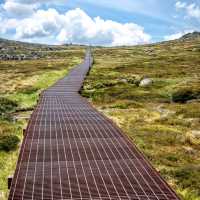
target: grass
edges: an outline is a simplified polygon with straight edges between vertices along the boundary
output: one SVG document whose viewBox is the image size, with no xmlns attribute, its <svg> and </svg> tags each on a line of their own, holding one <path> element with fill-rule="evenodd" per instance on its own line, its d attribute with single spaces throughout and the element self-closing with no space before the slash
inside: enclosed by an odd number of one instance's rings
<svg viewBox="0 0 200 200">
<path fill-rule="evenodd" d="M 200 44 L 200 40 L 175 41 L 160 43 L 160 44 L 131 47 L 109 48 L 94 48 L 93 53 L 95 58 L 94 65 L 84 84 L 82 95 L 86 97 L 102 112 L 117 123 L 128 136 L 146 156 L 167 181 L 176 191 L 183 200 L 200 200 L 200 190 L 199 186 L 200 176 L 200 154 L 199 139 L 192 136 L 193 131 L 200 131 L 200 111 L 199 109 L 200 103 L 196 100 L 200 98 L 199 93 L 200 84 L 199 80 L 200 76 L 200 62 L 199 51 L 193 50 L 198 48 Z M 138 86 L 141 79 L 146 76 L 154 80 L 151 86 L 143 88 Z M 187 103 L 187 99 L 192 101 Z"/>
<path fill-rule="evenodd" d="M 199 184 L 200 178 L 200 154 L 199 139 L 194 137 L 193 132 L 200 131 L 200 114 L 198 101 L 200 84 L 199 79 L 200 73 L 199 40 L 188 40 L 184 41 L 178 41 L 166 42 L 154 45 L 137 46 L 133 47 L 105 48 L 94 48 L 93 52 L 95 59 L 95 63 L 89 75 L 85 81 L 82 93 L 90 101 L 102 112 L 117 123 L 145 155 L 166 180 L 176 191 L 183 200 L 199 200 L 200 192 Z M 54 47 L 49 51 L 45 45 L 41 52 L 41 59 L 37 60 L 19 61 L 0 61 L 0 136 L 7 145 L 7 137 L 22 139 L 22 129 L 26 126 L 28 118 L 33 109 L 40 92 L 50 86 L 57 80 L 62 77 L 75 65 L 80 62 L 84 54 L 83 48 L 78 46 Z M 0 197 L 2 193 L 2 199 L 6 199 L 8 193 L 7 186 L 7 177 L 14 172 L 20 144 L 16 142 L 13 149 L 8 151 L 4 149 L 0 151 Z M 148 87 L 140 87 L 138 86 L 141 79 L 146 76 L 153 79 L 153 84 Z M 32 51 L 39 51 L 40 47 L 31 46 Z M 25 53 L 24 47 L 20 47 L 17 51 Z M 179 99 L 185 99 L 181 102 Z M 193 100 L 189 102 L 185 101 Z"/>
<path fill-rule="evenodd" d="M 77 64 L 80 63 L 84 56 L 84 48 L 76 46 L 64 47 L 59 49 L 57 48 L 45 53 L 43 57 L 38 60 L 16 61 L 0 61 L 0 132 L 0 199 L 7 199 L 8 194 L 7 183 L 7 177 L 14 173 L 16 162 L 18 157 L 19 147 L 23 137 L 22 133 L 27 124 L 27 121 L 37 101 L 39 93 L 53 84 L 59 79 L 67 74 L 69 70 Z"/>
</svg>

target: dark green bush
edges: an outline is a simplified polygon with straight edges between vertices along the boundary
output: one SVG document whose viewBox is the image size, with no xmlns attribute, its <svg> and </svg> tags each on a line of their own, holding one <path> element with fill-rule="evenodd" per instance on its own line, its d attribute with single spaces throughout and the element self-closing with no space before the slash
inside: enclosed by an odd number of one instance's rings
<svg viewBox="0 0 200 200">
<path fill-rule="evenodd" d="M 169 155 L 165 158 L 168 160 L 174 162 L 178 161 L 178 158 L 174 155 Z"/>
<path fill-rule="evenodd" d="M 82 90 L 80 93 L 83 97 L 88 98 L 92 97 L 91 96 L 91 93 L 86 90 Z"/>
<path fill-rule="evenodd" d="M 111 108 L 122 109 L 127 109 L 128 108 L 128 104 L 124 104 L 126 103 L 122 104 L 118 103 L 120 104 L 116 104 L 112 106 L 111 107 Z"/>
<path fill-rule="evenodd" d="M 32 86 L 28 86 L 28 87 L 23 88 L 17 91 L 24 94 L 32 94 L 38 91 L 38 88 Z"/>
<path fill-rule="evenodd" d="M 17 107 L 18 106 L 16 102 L 13 101 L 3 97 L 0 97 L 0 115 L 2 115 L 2 114 L 10 112 L 15 111 L 15 110 Z"/>
<path fill-rule="evenodd" d="M 128 79 L 127 77 L 127 82 L 130 84 L 136 84 L 136 78 L 134 77 L 129 77 Z"/>
<path fill-rule="evenodd" d="M 118 84 L 119 83 L 115 80 L 105 80 L 107 81 L 103 80 L 105 81 L 102 80 L 100 81 L 95 84 L 94 84 L 93 88 L 96 89 L 100 89 L 114 86 Z"/>
<path fill-rule="evenodd" d="M 193 188 L 200 196 L 200 183 L 199 185 L 200 179 L 200 168 L 197 166 L 187 166 L 185 167 L 177 170 L 173 172 L 174 176 L 176 179 L 178 184 L 180 184 L 184 190 L 185 189 L 191 187 L 191 183 Z"/>
<path fill-rule="evenodd" d="M 180 89 L 176 91 L 172 94 L 172 101 L 175 102 L 184 103 L 190 100 L 196 99 L 200 98 L 200 91 L 196 91 L 191 88 L 183 88 L 181 89 Z"/>
<path fill-rule="evenodd" d="M 19 144 L 20 140 L 17 136 L 11 135 L 7 135 L 5 136 L 1 136 L 0 139 L 0 151 L 10 151 L 16 149 L 17 145 Z"/>
<path fill-rule="evenodd" d="M 104 81 L 103 83 L 105 87 L 110 87 L 114 86 L 118 84 L 118 82 L 114 80 L 106 80 L 108 81 Z"/>
</svg>

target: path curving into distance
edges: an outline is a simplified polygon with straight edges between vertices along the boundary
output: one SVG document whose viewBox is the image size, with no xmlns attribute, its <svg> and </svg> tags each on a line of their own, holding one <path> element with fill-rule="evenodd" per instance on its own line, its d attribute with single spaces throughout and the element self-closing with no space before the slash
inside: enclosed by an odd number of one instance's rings
<svg viewBox="0 0 200 200">
<path fill-rule="evenodd" d="M 60 80 L 40 95 L 39 101 L 31 117 L 26 131 L 12 183 L 9 196 L 9 200 L 93 200 L 177 200 L 179 199 L 174 192 L 154 169 L 139 151 L 115 125 L 91 106 L 78 92 L 91 65 L 93 60 L 90 51 L 87 51 L 84 62 L 76 67 L 64 78 Z"/>
</svg>

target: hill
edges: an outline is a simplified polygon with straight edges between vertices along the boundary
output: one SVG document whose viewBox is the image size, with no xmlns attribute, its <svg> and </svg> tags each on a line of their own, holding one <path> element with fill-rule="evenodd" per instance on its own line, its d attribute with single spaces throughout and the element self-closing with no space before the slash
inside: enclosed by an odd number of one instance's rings
<svg viewBox="0 0 200 200">
<path fill-rule="evenodd" d="M 199 106 L 200 90 L 200 56 L 200 37 L 195 37 L 187 36 L 188 39 L 182 39 L 154 44 L 130 47 L 93 48 L 93 52 L 95 59 L 94 65 L 84 84 L 82 95 L 88 98 L 94 106 L 116 122 L 124 131 L 127 135 L 148 158 L 155 167 L 184 200 L 199 200 L 200 192 L 199 181 L 200 183 L 200 145 L 200 124 L 199 120 L 200 116 Z M 0 40 L 1 49 L 0 54 L 7 54 L 11 56 L 25 54 L 27 59 L 8 59 L 0 61 L 0 164 L 1 168 L 0 179 L 0 198 L 6 199 L 7 191 L 7 177 L 14 170 L 19 148 L 19 141 L 22 137 L 23 128 L 26 126 L 28 118 L 36 104 L 39 93 L 67 73 L 70 68 L 81 62 L 85 50 L 83 46 L 70 46 L 66 45 L 60 46 L 53 46 L 33 44 L 4 40 Z M 30 56 L 33 52 L 38 53 L 37 57 Z"/>
<path fill-rule="evenodd" d="M 0 38 L 0 60 L 27 60 L 44 58 L 48 56 L 48 54 L 51 54 L 52 56 L 52 52 L 60 52 L 67 49 L 67 47 L 79 48 L 81 46 L 77 45 L 50 45 L 40 44 L 28 43 L 10 40 Z"/>
<path fill-rule="evenodd" d="M 200 179 L 200 138 L 200 112 L 199 108 L 200 104 L 200 37 L 190 37 L 190 39 L 184 40 L 182 39 L 156 44 L 132 47 L 114 48 L 94 48 L 95 63 L 90 73 L 85 82 L 82 95 L 90 99 L 94 106 L 116 122 L 127 134 L 130 139 L 136 143 L 138 147 L 147 157 L 173 188 L 178 192 L 182 199 L 187 200 L 200 200 L 200 189 L 199 185 Z"/>
<path fill-rule="evenodd" d="M 180 38 L 180 39 L 185 40 L 190 40 L 199 39 L 200 37 L 200 32 L 194 32 L 186 34 L 185 35 Z"/>
<path fill-rule="evenodd" d="M 46 45 L 34 44 L 21 42 L 3 39 L 0 38 L 0 60 L 21 60 L 36 59 L 44 57 L 43 52 L 56 49 L 54 48 L 56 47 Z"/>
<path fill-rule="evenodd" d="M 18 152 L 23 135 L 23 130 L 26 126 L 30 115 L 35 105 L 36 105 L 39 93 L 67 74 L 70 69 L 75 65 L 79 64 L 84 56 L 84 48 L 79 46 L 53 46 L 33 44 L 4 40 L 1 39 L 0 44 L 2 47 L 0 51 L 0 55 L 8 54 L 10 59 L 0 60 L 0 199 L 2 200 L 7 199 L 8 192 L 7 185 L 7 177 L 13 173 L 18 156 Z M 18 59 L 22 55 L 27 55 L 26 59 Z"/>
</svg>

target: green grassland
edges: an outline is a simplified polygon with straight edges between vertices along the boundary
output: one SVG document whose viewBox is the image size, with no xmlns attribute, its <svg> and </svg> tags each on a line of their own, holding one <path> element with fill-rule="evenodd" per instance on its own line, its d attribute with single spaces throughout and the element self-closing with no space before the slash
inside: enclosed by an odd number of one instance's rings
<svg viewBox="0 0 200 200">
<path fill-rule="evenodd" d="M 93 52 L 95 60 L 94 65 L 89 75 L 85 81 L 82 95 L 87 98 L 102 112 L 110 118 L 114 120 L 145 155 L 166 180 L 176 191 L 183 200 L 200 200 L 200 138 L 199 134 L 200 128 L 200 103 L 198 100 L 200 97 L 200 39 L 193 39 L 172 41 L 158 44 L 131 47 L 109 48 L 95 48 Z M 153 84 L 147 87 L 139 87 L 138 84 L 143 77 L 148 77 L 153 80 Z"/>
<path fill-rule="evenodd" d="M 200 200 L 200 140 L 197 133 L 200 129 L 200 112 L 198 99 L 200 94 L 200 39 L 194 39 L 192 40 L 188 39 L 143 46 L 111 48 L 94 48 L 93 52 L 95 59 L 93 67 L 85 81 L 83 89 L 81 93 L 91 101 L 96 108 L 115 121 L 145 155 L 155 167 L 184 200 Z M 51 85 L 57 80 L 65 75 L 75 65 L 81 62 L 84 55 L 84 47 L 76 46 L 46 46 L 30 45 L 10 42 L 9 46 L 14 47 L 16 54 L 26 54 L 26 51 L 30 51 L 40 52 L 40 59 L 17 61 L 0 61 L 0 172 L 0 199 L 6 199 L 8 193 L 7 186 L 7 179 L 8 175 L 13 173 L 18 155 L 20 143 L 22 139 L 22 130 L 26 127 L 28 118 L 34 107 L 38 98 L 40 92 Z M 139 87 L 139 82 L 144 77 L 148 77 L 153 80 L 153 84 L 148 87 Z M 186 102 L 188 99 L 193 101 Z"/>
<path fill-rule="evenodd" d="M 27 124 L 28 119 L 37 101 L 39 93 L 46 88 L 50 86 L 62 77 L 66 75 L 71 68 L 80 63 L 84 56 L 84 48 L 77 46 L 65 46 L 61 47 L 52 47 L 50 51 L 46 51 L 44 55 L 41 59 L 18 61 L 0 61 L 0 199 L 7 199 L 8 192 L 7 187 L 7 177 L 12 174 L 14 171 L 22 138 L 22 133 Z M 23 47 L 19 48 L 17 43 L 17 50 L 20 51 L 24 50 Z M 39 48 L 37 45 L 35 49 Z"/>
</svg>

